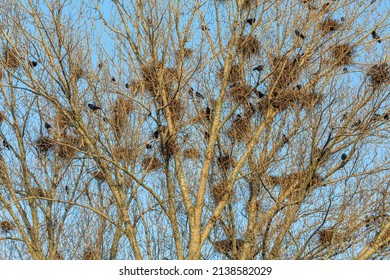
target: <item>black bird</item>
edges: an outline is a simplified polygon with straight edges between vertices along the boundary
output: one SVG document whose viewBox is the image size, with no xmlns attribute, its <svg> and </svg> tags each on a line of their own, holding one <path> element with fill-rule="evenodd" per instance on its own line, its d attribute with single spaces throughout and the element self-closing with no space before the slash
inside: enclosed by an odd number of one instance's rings
<svg viewBox="0 0 390 280">
<path fill-rule="evenodd" d="M 188 93 L 189 95 L 193 96 L 194 91 L 195 90 L 191 87 Z"/>
<path fill-rule="evenodd" d="M 4 147 L 8 149 L 10 149 L 10 146 L 7 140 L 3 139 L 3 143 L 2 141 Z"/>
<path fill-rule="evenodd" d="M 129 84 L 127 82 L 125 85 L 125 88 L 129 88 Z"/>
<path fill-rule="evenodd" d="M 341 156 L 341 160 L 344 161 L 347 159 L 347 156 L 344 152 Z"/>
<path fill-rule="evenodd" d="M 152 145 L 149 143 L 146 144 L 146 149 L 152 149 Z"/>
<path fill-rule="evenodd" d="M 346 67 L 343 68 L 343 73 L 348 73 L 348 68 Z"/>
<path fill-rule="evenodd" d="M 303 40 L 307 37 L 305 36 L 297 29 L 295 31 L 295 35 L 299 37 Z"/>
<path fill-rule="evenodd" d="M 246 23 L 250 25 L 252 25 L 254 22 L 255 24 L 256 18 L 250 18 L 246 20 Z"/>
<path fill-rule="evenodd" d="M 113 82 L 115 82 L 116 80 L 113 76 L 111 80 Z"/>
<path fill-rule="evenodd" d="M 68 196 L 69 194 L 69 189 L 68 185 L 65 186 L 65 190 L 67 194 Z"/>
<path fill-rule="evenodd" d="M 264 65 L 260 65 L 256 66 L 254 69 L 253 67 L 253 71 L 257 71 L 260 72 L 264 69 Z"/>
<path fill-rule="evenodd" d="M 297 86 L 296 84 L 296 89 L 299 90 L 303 89 L 302 88 L 302 85 L 298 84 Z"/>
<path fill-rule="evenodd" d="M 362 123 L 362 122 L 359 118 L 359 120 L 353 123 L 352 126 L 353 127 L 357 127 L 361 125 Z"/>
<path fill-rule="evenodd" d="M 376 39 L 378 43 L 381 43 L 380 37 L 379 36 L 375 30 L 371 33 L 373 39 Z"/>
<path fill-rule="evenodd" d="M 209 139 L 210 138 L 210 134 L 206 131 L 205 130 L 204 135 L 205 139 Z"/>
<path fill-rule="evenodd" d="M 206 25 L 202 25 L 201 27 L 202 31 L 210 31 L 210 30 Z"/>
<path fill-rule="evenodd" d="M 265 94 L 258 90 L 255 90 L 256 95 L 260 98 L 260 99 L 265 97 Z"/>
<path fill-rule="evenodd" d="M 289 142 L 289 141 L 288 137 L 284 134 L 282 136 L 282 140 L 283 144 L 288 144 Z"/>
<path fill-rule="evenodd" d="M 45 122 L 44 126 L 48 131 L 51 127 L 51 125 L 49 123 Z"/>
<path fill-rule="evenodd" d="M 389 114 L 387 113 L 386 112 L 383 116 L 383 117 L 385 120 L 389 120 Z"/>
<path fill-rule="evenodd" d="M 211 120 L 211 111 L 210 107 L 206 107 L 205 114 L 206 112 L 206 116 L 208 120 Z"/>
<path fill-rule="evenodd" d="M 35 67 L 39 64 L 35 61 L 29 61 L 29 65 L 32 67 Z"/>
<path fill-rule="evenodd" d="M 94 104 L 90 104 L 89 102 L 88 107 L 93 111 L 99 110 L 102 108 Z"/>
<path fill-rule="evenodd" d="M 196 97 L 204 99 L 205 98 L 201 93 L 197 92 L 195 93 Z"/>
<path fill-rule="evenodd" d="M 159 136 L 159 131 L 157 130 L 153 133 L 153 137 L 157 139 Z"/>
</svg>

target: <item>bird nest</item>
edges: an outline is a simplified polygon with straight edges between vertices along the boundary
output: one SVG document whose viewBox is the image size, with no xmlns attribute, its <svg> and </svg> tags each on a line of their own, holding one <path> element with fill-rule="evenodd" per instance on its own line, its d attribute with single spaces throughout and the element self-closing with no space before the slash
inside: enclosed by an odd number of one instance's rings
<svg viewBox="0 0 390 280">
<path fill-rule="evenodd" d="M 199 158 L 200 154 L 199 150 L 195 148 L 190 148 L 183 151 L 183 156 L 186 158 L 193 160 L 197 158 Z"/>
<path fill-rule="evenodd" d="M 355 51 L 353 47 L 348 44 L 343 44 L 339 45 L 336 45 L 333 49 L 333 55 L 335 62 L 336 65 L 339 66 L 344 66 L 353 63 L 353 56 L 355 53 Z"/>
<path fill-rule="evenodd" d="M 230 168 L 234 168 L 234 164 L 235 164 L 234 160 L 232 159 L 230 155 L 226 154 L 227 155 L 222 155 L 217 158 L 217 162 L 219 167 L 223 170 L 226 171 L 230 169 Z"/>
<path fill-rule="evenodd" d="M 368 70 L 367 75 L 369 77 L 371 85 L 375 88 L 377 88 L 382 85 L 384 85 L 390 83 L 390 68 L 388 64 L 387 63 L 383 63 L 379 65 L 374 65 Z"/>
<path fill-rule="evenodd" d="M 304 108 L 310 110 L 312 109 L 323 100 L 323 95 L 314 93 L 303 89 L 289 88 L 284 89 L 280 89 L 274 91 L 270 98 L 265 98 L 260 101 L 260 106 L 264 114 L 270 105 L 275 109 L 282 111 L 296 104 L 300 104 Z"/>
<path fill-rule="evenodd" d="M 71 124 L 66 115 L 61 112 L 58 112 L 56 116 L 56 120 L 55 120 L 57 127 L 61 130 L 65 129 L 70 126 L 71 126 Z"/>
<path fill-rule="evenodd" d="M 71 63 L 70 66 L 70 77 L 77 81 L 82 78 L 84 77 L 85 73 L 84 71 L 79 64 L 75 63 Z"/>
<path fill-rule="evenodd" d="M 13 50 L 15 49 L 6 48 L 5 49 L 3 52 L 3 65 L 7 68 L 15 69 L 16 68 L 20 66 L 20 60 L 19 62 L 17 51 Z"/>
<path fill-rule="evenodd" d="M 217 204 L 222 200 L 225 194 L 227 194 L 227 201 L 231 201 L 233 195 L 233 191 L 231 191 L 229 192 L 227 188 L 228 187 L 228 183 L 227 181 L 223 181 L 221 182 L 213 185 L 211 189 L 211 194 L 214 201 Z"/>
<path fill-rule="evenodd" d="M 243 75 L 242 75 L 240 66 L 238 65 L 232 65 L 228 76 L 228 82 L 230 83 L 234 83 L 239 81 L 243 79 Z M 216 76 L 221 80 L 223 79 L 224 75 L 224 70 L 223 68 L 219 70 Z"/>
<path fill-rule="evenodd" d="M 245 101 L 251 95 L 252 91 L 252 87 L 249 85 L 241 83 L 236 83 L 229 88 L 228 94 L 233 97 L 233 99 L 237 102 Z"/>
<path fill-rule="evenodd" d="M 339 242 L 342 236 L 333 229 L 325 229 L 318 232 L 318 241 L 321 245 L 328 246 L 335 243 Z"/>
<path fill-rule="evenodd" d="M 46 153 L 51 149 L 54 147 L 54 142 L 51 138 L 44 136 L 40 136 L 36 141 L 35 143 L 39 153 Z"/>
<path fill-rule="evenodd" d="M 8 233 L 16 228 L 13 222 L 6 220 L 5 221 L 1 221 L 0 224 L 0 228 L 4 233 Z"/>
<path fill-rule="evenodd" d="M 147 66 L 141 67 L 141 72 L 143 79 L 143 84 L 146 90 L 154 97 L 158 97 L 160 92 L 165 89 L 166 94 L 170 92 L 172 85 L 173 81 L 177 80 L 178 75 L 176 70 L 172 68 L 166 68 L 161 62 L 156 66 Z"/>
<path fill-rule="evenodd" d="M 4 113 L 0 111 L 0 125 L 5 119 L 5 117 Z"/>
<path fill-rule="evenodd" d="M 57 145 L 57 149 L 58 155 L 61 158 L 74 158 L 80 150 L 84 150 L 86 146 L 84 142 L 80 136 L 66 135 L 62 137 L 61 142 Z"/>
<path fill-rule="evenodd" d="M 173 137 L 168 136 L 162 141 L 161 150 L 162 155 L 166 158 L 170 159 L 178 150 L 178 146 Z"/>
<path fill-rule="evenodd" d="M 168 106 L 171 114 L 172 120 L 175 122 L 173 123 L 178 123 L 182 120 L 184 112 L 184 106 L 177 97 L 169 102 L 169 106 Z"/>
<path fill-rule="evenodd" d="M 124 98 L 123 97 L 119 97 L 116 102 L 115 106 L 113 106 L 112 110 L 113 114 L 112 119 L 113 125 L 115 129 L 116 135 L 120 138 L 126 125 L 128 121 L 128 115 L 134 110 L 134 106 L 132 101 Z"/>
<path fill-rule="evenodd" d="M 98 260 L 98 254 L 95 249 L 94 251 L 92 248 L 89 247 L 84 251 L 82 259 L 85 260 Z"/>
<path fill-rule="evenodd" d="M 272 72 L 271 77 L 271 86 L 276 89 L 280 89 L 285 88 L 299 80 L 300 74 L 300 69 L 299 65 L 300 61 L 300 56 L 293 59 L 289 59 L 286 55 L 282 56 L 273 57 L 271 61 Z"/>
<path fill-rule="evenodd" d="M 320 30 L 325 34 L 336 31 L 337 30 L 341 27 L 341 24 L 336 20 L 328 18 L 329 19 L 325 19 L 320 25 Z"/>
<path fill-rule="evenodd" d="M 135 158 L 136 156 L 135 150 L 133 148 L 129 147 L 124 147 L 116 146 L 113 148 L 113 152 L 115 156 L 118 161 L 130 160 Z"/>
<path fill-rule="evenodd" d="M 247 35 L 239 38 L 235 41 L 235 45 L 238 52 L 242 54 L 245 58 L 249 58 L 253 55 L 258 55 L 260 51 L 261 47 L 261 44 L 259 40 L 255 37 L 251 35 Z"/>
<path fill-rule="evenodd" d="M 193 53 L 195 51 L 189 48 L 182 48 L 184 49 L 180 49 L 176 51 L 175 56 L 177 57 L 181 57 L 182 54 L 183 58 L 185 58 L 185 59 L 190 57 Z"/>
<path fill-rule="evenodd" d="M 43 189 L 39 188 L 31 188 L 28 192 L 30 196 L 37 197 L 46 197 L 47 195 L 45 191 Z"/>
<path fill-rule="evenodd" d="M 93 178 L 99 181 L 105 181 L 105 177 L 103 172 L 99 170 L 94 172 L 93 171 L 92 176 Z"/>
<path fill-rule="evenodd" d="M 143 167 L 146 172 L 151 172 L 156 171 L 161 168 L 163 164 L 162 163 L 157 157 L 152 157 L 148 156 L 143 159 L 142 164 Z"/>
<path fill-rule="evenodd" d="M 217 251 L 223 254 L 227 254 L 233 252 L 234 245 L 232 240 L 221 240 L 213 243 L 213 244 Z M 240 239 L 236 239 L 236 248 L 235 248 L 237 252 L 241 251 L 241 247 L 242 248 L 244 244 L 244 240 Z"/>
<path fill-rule="evenodd" d="M 250 121 L 248 118 L 242 117 L 240 116 L 235 119 L 232 124 L 228 131 L 228 136 L 232 139 L 238 141 L 242 141 L 246 139 L 250 133 Z"/>
<path fill-rule="evenodd" d="M 274 177 L 276 176 L 271 176 L 270 179 L 270 183 L 273 185 L 278 185 L 282 187 L 284 189 L 299 185 L 306 182 L 307 176 L 308 175 L 306 171 L 299 171 L 301 172 L 297 172 L 282 176 Z M 322 178 L 321 178 L 316 174 L 314 174 L 311 179 L 308 183 L 309 188 L 311 188 L 322 184 L 323 182 Z"/>
</svg>

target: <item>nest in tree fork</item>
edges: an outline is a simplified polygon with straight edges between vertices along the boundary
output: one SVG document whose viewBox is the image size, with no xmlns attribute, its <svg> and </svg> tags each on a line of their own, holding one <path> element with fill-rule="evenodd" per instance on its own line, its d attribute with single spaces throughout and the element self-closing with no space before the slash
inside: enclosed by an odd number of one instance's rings
<svg viewBox="0 0 390 280">
<path fill-rule="evenodd" d="M 98 254 L 95 250 L 90 247 L 89 247 L 84 251 L 83 256 L 83 260 L 98 260 Z"/>
<path fill-rule="evenodd" d="M 283 89 L 294 83 L 299 80 L 300 76 L 300 65 L 301 60 L 300 55 L 294 59 L 290 59 L 285 55 L 283 56 L 279 56 L 272 58 L 271 63 L 272 70 L 271 79 L 271 83 L 270 81 L 271 88 L 278 89 Z"/>
<path fill-rule="evenodd" d="M 229 192 L 227 188 L 228 187 L 228 183 L 229 182 L 225 181 L 220 182 L 220 183 L 212 185 L 211 191 L 212 197 L 215 203 L 218 204 L 223 198 L 226 193 L 228 196 L 227 198 L 229 202 L 231 200 L 233 195 L 233 191 L 231 191 Z"/>
<path fill-rule="evenodd" d="M 176 57 L 180 57 L 182 52 L 183 55 L 183 59 L 184 57 L 185 59 L 190 57 L 194 51 L 195 50 L 193 50 L 189 48 L 183 48 L 182 50 L 180 49 L 176 51 L 175 55 Z"/>
<path fill-rule="evenodd" d="M 8 233 L 16 228 L 13 222 L 6 220 L 5 221 L 1 221 L 0 224 L 0 228 L 4 233 Z"/>
<path fill-rule="evenodd" d="M 223 254 L 227 254 L 233 252 L 233 241 L 231 240 L 221 240 L 213 243 L 213 244 L 217 251 Z M 240 239 L 236 239 L 236 251 L 239 252 L 243 246 L 244 244 L 244 240 Z"/>
<path fill-rule="evenodd" d="M 161 62 L 156 66 L 147 66 L 141 67 L 141 71 L 143 79 L 143 83 L 146 90 L 155 98 L 159 98 L 160 92 L 165 91 L 167 95 L 170 91 L 173 83 L 177 78 L 178 75 L 176 70 L 172 68 L 166 68 Z"/>
<path fill-rule="evenodd" d="M 219 167 L 223 170 L 226 171 L 230 169 L 230 168 L 234 168 L 234 164 L 235 164 L 234 160 L 232 159 L 230 155 L 226 154 L 228 155 L 222 155 L 217 158 L 217 162 Z"/>
<path fill-rule="evenodd" d="M 70 66 L 70 77 L 76 81 L 84 77 L 85 73 L 84 71 L 79 64 L 75 63 L 71 63 Z"/>
<path fill-rule="evenodd" d="M 248 134 L 250 137 L 250 129 L 251 131 L 250 125 L 250 121 L 248 118 L 242 117 L 238 117 L 240 118 L 235 119 L 232 124 L 228 131 L 228 136 L 232 139 L 238 141 L 243 141 L 248 138 Z"/>
<path fill-rule="evenodd" d="M 74 158 L 80 150 L 84 150 L 85 148 L 85 144 L 81 137 L 79 136 L 66 135 L 62 137 L 61 142 L 57 145 L 57 149 L 58 155 L 61 158 Z"/>
<path fill-rule="evenodd" d="M 36 146 L 38 150 L 39 153 L 46 153 L 51 149 L 54 147 L 54 142 L 51 138 L 44 136 L 40 136 L 36 141 Z"/>
<path fill-rule="evenodd" d="M 367 73 L 368 78 L 369 77 L 371 85 L 375 88 L 377 88 L 382 85 L 386 85 L 390 83 L 390 68 L 388 64 L 387 63 L 383 63 L 379 65 L 373 65 L 369 70 Z"/>
<path fill-rule="evenodd" d="M 199 157 L 200 155 L 199 150 L 195 148 L 191 148 L 184 150 L 183 154 L 185 158 L 187 158 L 193 160 Z"/>
<path fill-rule="evenodd" d="M 7 48 L 6 47 L 3 53 L 3 65 L 7 68 L 15 69 L 16 68 L 20 66 L 20 62 L 18 58 L 17 52 L 13 49 Z"/>
<path fill-rule="evenodd" d="M 325 19 L 320 25 L 320 30 L 325 34 L 336 31 L 337 30 L 341 27 L 341 24 L 336 20 L 335 20 L 328 18 L 329 19 Z"/>
<path fill-rule="evenodd" d="M 344 66 L 353 63 L 353 56 L 355 52 L 353 47 L 348 44 L 343 44 L 339 45 L 336 45 L 333 49 L 333 54 L 335 62 L 337 66 Z"/>
<path fill-rule="evenodd" d="M 243 77 L 240 66 L 238 65 L 232 65 L 230 71 L 228 75 L 228 81 L 229 83 L 233 83 L 241 81 L 243 78 Z M 219 70 L 216 76 L 221 80 L 223 79 L 224 70 L 223 68 Z"/>
<path fill-rule="evenodd" d="M 114 147 L 113 148 L 113 152 L 115 155 L 115 156 L 118 161 L 129 160 L 134 159 L 136 156 L 136 152 L 133 148 L 129 147 L 124 147 L 116 146 Z"/>
<path fill-rule="evenodd" d="M 237 83 L 233 85 L 229 88 L 228 95 L 232 96 L 235 101 L 238 102 L 244 101 L 248 99 L 251 94 L 253 90 L 251 86 L 241 83 Z"/>
<path fill-rule="evenodd" d="M 177 143 L 176 143 L 174 138 L 170 136 L 168 136 L 162 141 L 161 150 L 163 156 L 169 159 L 177 152 L 179 148 L 178 147 Z"/>
<path fill-rule="evenodd" d="M 125 127 L 128 122 L 128 116 L 134 109 L 134 107 L 133 102 L 122 97 L 119 97 L 116 102 L 115 106 L 112 108 L 113 114 L 113 115 L 112 119 L 116 134 L 120 138 L 122 134 Z"/>
<path fill-rule="evenodd" d="M 99 170 L 92 173 L 93 178 L 99 181 L 105 181 L 105 177 L 103 172 Z"/>
<path fill-rule="evenodd" d="M 43 189 L 39 188 L 31 188 L 28 192 L 30 196 L 37 197 L 45 197 L 47 196 L 45 191 Z"/>
<path fill-rule="evenodd" d="M 179 123 L 183 117 L 184 111 L 184 107 L 182 103 L 177 97 L 169 102 L 169 106 L 166 107 L 170 109 L 169 110 L 171 114 L 172 119 L 175 124 Z"/>
<path fill-rule="evenodd" d="M 325 229 L 318 232 L 319 239 L 318 240 L 321 245 L 327 246 L 335 243 L 339 241 L 341 237 L 334 229 Z"/>
<path fill-rule="evenodd" d="M 151 172 L 156 171 L 161 168 L 163 164 L 162 163 L 157 157 L 152 157 L 148 156 L 143 159 L 142 164 L 143 167 L 146 172 Z"/>
<path fill-rule="evenodd" d="M 241 37 L 236 40 L 235 45 L 237 49 L 238 52 L 242 54 L 245 58 L 249 58 L 253 55 L 255 55 L 259 54 L 261 46 L 260 41 L 255 37 L 251 35 L 247 35 Z"/>
</svg>

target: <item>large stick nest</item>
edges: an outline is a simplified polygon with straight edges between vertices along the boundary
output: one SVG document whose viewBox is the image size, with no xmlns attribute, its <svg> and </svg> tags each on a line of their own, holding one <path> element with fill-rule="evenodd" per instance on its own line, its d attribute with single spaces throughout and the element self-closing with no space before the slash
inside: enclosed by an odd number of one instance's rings
<svg viewBox="0 0 390 280">
<path fill-rule="evenodd" d="M 1 221 L 0 224 L 0 228 L 4 233 L 8 233 L 16 228 L 13 222 L 6 220 L 5 221 Z"/>
<path fill-rule="evenodd" d="M 132 101 L 124 98 L 125 97 L 119 97 L 116 102 L 112 109 L 113 114 L 112 119 L 113 125 L 117 136 L 120 138 L 123 133 L 124 129 L 128 122 L 128 115 L 134 110 L 134 106 Z"/>
<path fill-rule="evenodd" d="M 46 153 L 51 149 L 54 147 L 54 143 L 53 139 L 50 138 L 45 136 L 40 136 L 36 141 L 36 146 L 38 150 L 39 153 Z"/>
<path fill-rule="evenodd" d="M 228 76 L 228 82 L 231 83 L 235 83 L 242 80 L 243 78 L 242 72 L 241 71 L 241 67 L 238 65 L 232 65 Z M 221 80 L 223 79 L 224 70 L 223 68 L 219 70 L 216 76 Z"/>
<path fill-rule="evenodd" d="M 180 49 L 176 51 L 175 56 L 177 57 L 181 57 L 182 54 L 184 59 L 189 58 L 193 53 L 195 51 L 189 48 L 183 48 L 182 50 Z"/>
<path fill-rule="evenodd" d="M 76 81 L 77 81 L 85 76 L 85 72 L 82 68 L 78 63 L 71 63 L 70 66 L 70 77 Z"/>
<path fill-rule="evenodd" d="M 193 160 L 197 158 L 199 158 L 200 154 L 199 150 L 195 148 L 190 148 L 183 151 L 183 156 L 186 158 Z"/>
<path fill-rule="evenodd" d="M 299 80 L 301 72 L 300 67 L 301 59 L 300 55 L 293 59 L 289 59 L 287 56 L 283 55 L 284 56 L 279 56 L 272 58 L 271 62 L 272 72 L 271 77 L 271 81 L 270 85 L 276 89 L 281 89 L 285 88 Z"/>
<path fill-rule="evenodd" d="M 238 102 L 244 101 L 248 99 L 251 94 L 253 90 L 251 86 L 246 84 L 240 83 L 236 83 L 231 86 L 228 92 L 228 95 L 232 96 L 235 101 Z"/>
<path fill-rule="evenodd" d="M 131 147 L 126 147 L 116 146 L 114 147 L 113 148 L 113 152 L 117 160 L 120 161 L 130 160 L 134 159 L 137 155 L 135 150 Z"/>
<path fill-rule="evenodd" d="M 3 65 L 7 68 L 15 69 L 16 68 L 20 66 L 20 62 L 18 58 L 17 52 L 13 49 L 7 48 L 5 48 L 3 52 Z"/>
<path fill-rule="evenodd" d="M 176 70 L 172 68 L 166 68 L 161 62 L 156 66 L 147 66 L 141 67 L 141 71 L 145 88 L 153 97 L 159 97 L 159 93 L 163 91 L 167 94 L 170 92 L 173 82 L 177 79 L 178 75 Z"/>
<path fill-rule="evenodd" d="M 84 251 L 82 259 L 85 260 L 98 260 L 98 254 L 95 250 L 90 247 L 89 247 Z"/>
<path fill-rule="evenodd" d="M 161 168 L 163 164 L 162 163 L 157 157 L 152 157 L 148 156 L 144 158 L 142 162 L 142 165 L 145 171 L 149 173 L 150 172 L 156 171 Z"/>
<path fill-rule="evenodd" d="M 213 244 L 217 251 L 223 254 L 228 254 L 234 251 L 233 248 L 233 241 L 231 240 L 221 240 L 213 243 Z M 236 251 L 239 252 L 240 252 L 244 244 L 244 240 L 240 239 L 236 239 Z"/>
<path fill-rule="evenodd" d="M 260 51 L 261 47 L 261 44 L 259 40 L 255 37 L 251 35 L 247 35 L 241 37 L 236 40 L 235 45 L 238 52 L 242 54 L 245 58 L 249 58 L 253 55 L 258 55 Z"/>
<path fill-rule="evenodd" d="M 336 66 L 343 66 L 348 65 L 353 63 L 353 56 L 355 53 L 355 51 L 353 47 L 348 44 L 343 44 L 339 45 L 336 45 L 333 49 L 333 54 Z"/>
<path fill-rule="evenodd" d="M 247 136 L 250 136 L 251 129 L 250 124 L 250 119 L 245 117 L 238 116 L 232 123 L 232 124 L 228 131 L 228 136 L 232 139 L 238 141 L 243 141 L 249 137 Z"/>
<path fill-rule="evenodd" d="M 227 188 L 228 187 L 228 183 L 229 182 L 225 181 L 220 182 L 220 183 L 212 185 L 211 190 L 212 197 L 215 203 L 218 204 L 223 198 L 226 193 L 227 195 L 227 201 L 230 202 L 234 193 L 234 191 L 233 190 L 229 192 Z"/>
<path fill-rule="evenodd" d="M 373 65 L 369 70 L 367 73 L 368 78 L 369 77 L 371 85 L 375 88 L 377 88 L 382 85 L 385 85 L 390 83 L 390 68 L 388 64 L 387 63 L 383 63 L 379 65 Z"/>
<path fill-rule="evenodd" d="M 61 140 L 61 141 L 58 145 L 57 143 L 57 148 L 58 156 L 61 158 L 67 159 L 74 158 L 80 150 L 84 150 L 86 148 L 85 144 L 83 140 L 80 136 L 66 135 L 64 135 Z"/>
<path fill-rule="evenodd" d="M 339 242 L 341 240 L 342 236 L 333 229 L 325 229 L 318 232 L 318 241 L 321 245 L 328 246 L 335 243 Z"/>
<path fill-rule="evenodd" d="M 338 21 L 333 19 L 327 18 L 320 24 L 320 28 L 323 33 L 325 34 L 336 31 L 337 30 L 342 26 Z"/>
<path fill-rule="evenodd" d="M 223 170 L 226 171 L 232 168 L 234 168 L 235 163 L 231 156 L 227 154 L 226 155 L 222 155 L 217 158 L 217 162 L 219 167 Z"/>
</svg>

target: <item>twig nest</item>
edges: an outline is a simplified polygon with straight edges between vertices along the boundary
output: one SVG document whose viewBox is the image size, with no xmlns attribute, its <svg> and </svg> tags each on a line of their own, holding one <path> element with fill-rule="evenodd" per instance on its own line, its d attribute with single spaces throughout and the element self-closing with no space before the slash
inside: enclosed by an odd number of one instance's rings
<svg viewBox="0 0 390 280">
<path fill-rule="evenodd" d="M 327 18 L 320 24 L 320 28 L 323 33 L 325 34 L 336 31 L 337 30 L 341 27 L 341 25 L 338 21 L 333 19 Z"/>
<path fill-rule="evenodd" d="M 98 254 L 95 250 L 90 247 L 89 247 L 84 251 L 83 256 L 83 260 L 98 260 Z"/>
<path fill-rule="evenodd" d="M 242 80 L 243 78 L 243 77 L 240 66 L 238 65 L 232 65 L 230 71 L 228 75 L 228 82 L 230 83 L 234 83 Z M 219 70 L 216 76 L 221 80 L 223 79 L 224 70 L 223 68 Z"/>
<path fill-rule="evenodd" d="M 135 158 L 137 156 L 135 150 L 131 147 L 124 147 L 116 146 L 114 147 L 113 148 L 113 152 L 115 156 L 118 161 L 130 160 Z"/>
<path fill-rule="evenodd" d="M 158 63 L 157 66 L 147 66 L 141 67 L 141 72 L 143 79 L 143 83 L 147 91 L 154 97 L 158 97 L 160 92 L 164 89 L 167 95 L 170 92 L 173 82 L 177 79 L 178 75 L 176 70 L 172 68 L 166 68 L 162 63 Z"/>
<path fill-rule="evenodd" d="M 328 246 L 335 243 L 339 242 L 341 238 L 341 235 L 337 233 L 334 229 L 325 229 L 318 232 L 318 241 L 321 245 Z"/>
<path fill-rule="evenodd" d="M 3 65 L 7 68 L 15 69 L 20 66 L 20 62 L 18 58 L 17 51 L 13 50 L 15 49 L 6 48 L 4 49 L 3 54 Z"/>
<path fill-rule="evenodd" d="M 239 141 L 243 141 L 247 138 L 250 133 L 251 128 L 250 127 L 250 119 L 245 117 L 239 116 L 232 122 L 231 126 L 228 131 L 228 136 L 233 140 Z"/>
<path fill-rule="evenodd" d="M 176 51 L 175 56 L 177 57 L 181 57 L 182 54 L 184 59 L 189 58 L 193 53 L 195 51 L 189 48 L 182 48 L 184 49 L 180 49 Z"/>
<path fill-rule="evenodd" d="M 61 158 L 68 158 L 66 159 L 74 158 L 80 150 L 84 150 L 86 146 L 84 142 L 80 136 L 66 135 L 64 135 L 61 140 L 61 141 L 58 145 L 57 143 L 57 148 L 58 156 Z"/>
<path fill-rule="evenodd" d="M 29 195 L 35 197 L 46 197 L 46 193 L 43 189 L 39 188 L 31 188 L 28 192 Z"/>
<path fill-rule="evenodd" d="M 9 233 L 11 231 L 16 229 L 16 228 L 13 222 L 6 220 L 5 221 L 1 221 L 0 224 L 0 229 L 5 233 Z"/>
<path fill-rule="evenodd" d="M 230 168 L 234 168 L 234 164 L 235 164 L 234 160 L 232 159 L 230 155 L 226 154 L 227 155 L 222 155 L 217 158 L 217 162 L 219 167 L 223 170 L 226 171 L 230 169 Z"/>
<path fill-rule="evenodd" d="M 231 191 L 229 192 L 227 188 L 229 182 L 225 181 L 220 182 L 220 183 L 212 185 L 211 191 L 212 197 L 215 203 L 218 204 L 223 198 L 226 193 L 227 195 L 227 201 L 231 201 L 233 195 L 233 191 Z"/>
<path fill-rule="evenodd" d="M 193 160 L 197 158 L 199 158 L 200 154 L 198 149 L 194 148 L 191 148 L 184 150 L 183 155 L 186 159 L 187 158 Z"/>
<path fill-rule="evenodd" d="M 372 87 L 377 88 L 381 86 L 381 85 L 385 85 L 390 83 L 390 68 L 388 64 L 387 63 L 383 63 L 379 65 L 373 65 L 369 70 L 367 73 L 368 78 L 369 77 Z"/>
<path fill-rule="evenodd" d="M 124 98 L 125 97 L 119 97 L 116 102 L 112 109 L 112 120 L 113 124 L 117 137 L 119 137 L 120 138 L 123 133 L 124 129 L 128 122 L 128 115 L 134 110 L 134 106 L 132 101 Z"/>
<path fill-rule="evenodd" d="M 149 157 L 145 157 L 142 162 L 142 165 L 146 172 L 151 172 L 156 171 L 162 167 L 162 162 L 156 157 L 151 157 L 147 156 Z"/>
<path fill-rule="evenodd" d="M 99 181 L 105 181 L 105 177 L 103 172 L 99 170 L 92 173 L 93 178 Z"/>
<path fill-rule="evenodd" d="M 36 146 L 38 150 L 39 153 L 46 153 L 51 149 L 54 147 L 54 142 L 51 138 L 44 136 L 40 136 L 36 141 Z"/>
<path fill-rule="evenodd" d="M 75 80 L 73 81 L 78 81 L 80 79 L 84 77 L 85 73 L 84 71 L 79 64 L 75 63 L 71 63 L 70 66 L 70 77 Z"/>
<path fill-rule="evenodd" d="M 298 80 L 300 76 L 300 56 L 290 60 L 287 56 L 283 55 L 284 56 L 279 56 L 272 58 L 271 63 L 272 70 L 271 79 L 271 88 L 278 89 L 282 89 L 287 87 Z"/>
<path fill-rule="evenodd" d="M 228 254 L 234 251 L 233 248 L 233 241 L 231 240 L 221 240 L 213 243 L 213 244 L 217 251 L 223 254 Z M 239 252 L 240 252 L 244 244 L 244 240 L 240 239 L 236 239 L 236 251 Z"/>
<path fill-rule="evenodd" d="M 353 56 L 355 53 L 355 51 L 353 47 L 348 44 L 343 44 L 339 45 L 336 45 L 333 49 L 333 53 L 335 64 L 338 66 L 343 66 L 348 65 L 353 63 Z"/>
<path fill-rule="evenodd" d="M 259 54 L 261 47 L 260 41 L 255 37 L 252 35 L 246 35 L 236 39 L 235 45 L 238 52 L 242 54 L 245 58 L 249 58 L 253 55 L 255 55 Z"/>
<path fill-rule="evenodd" d="M 235 101 L 238 102 L 244 101 L 249 98 L 253 90 L 251 86 L 246 84 L 240 83 L 236 83 L 231 86 L 228 92 L 228 95 L 232 96 Z"/>
</svg>

